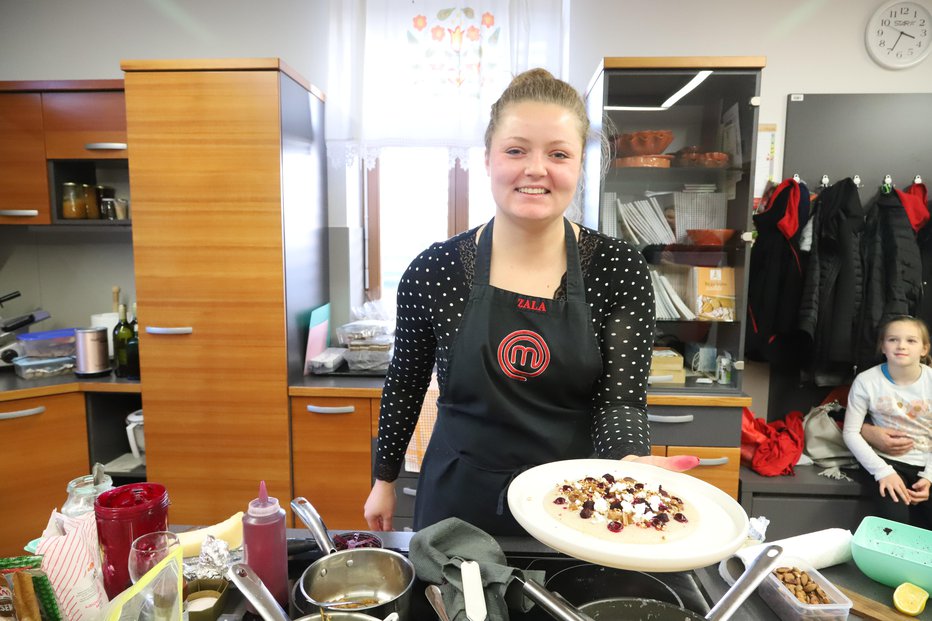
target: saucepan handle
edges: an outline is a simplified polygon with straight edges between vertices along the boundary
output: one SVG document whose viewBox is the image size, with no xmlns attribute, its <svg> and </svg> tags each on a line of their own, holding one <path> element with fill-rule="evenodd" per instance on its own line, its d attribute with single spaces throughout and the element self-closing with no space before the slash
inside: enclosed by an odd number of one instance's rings
<svg viewBox="0 0 932 621">
<path fill-rule="evenodd" d="M 227 577 L 234 583 L 239 590 L 254 607 L 261 617 L 266 621 L 291 621 L 288 616 L 275 600 L 271 593 L 250 567 L 243 563 L 235 563 L 228 568 Z"/>
<path fill-rule="evenodd" d="M 311 532 L 321 551 L 330 554 L 336 552 L 335 546 L 318 512 L 306 498 L 302 497 L 295 497 L 290 504 L 295 513 Z"/>
<path fill-rule="evenodd" d="M 555 593 L 552 593 L 533 579 L 514 577 L 524 585 L 524 593 L 552 617 L 560 621 L 593 621 L 590 617 L 581 612 Z"/>
</svg>

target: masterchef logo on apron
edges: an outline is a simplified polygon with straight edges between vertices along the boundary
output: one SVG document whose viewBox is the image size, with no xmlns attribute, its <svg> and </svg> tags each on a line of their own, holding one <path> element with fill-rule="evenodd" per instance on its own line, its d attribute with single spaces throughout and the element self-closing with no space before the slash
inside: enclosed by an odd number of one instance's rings
<svg viewBox="0 0 932 621">
<path fill-rule="evenodd" d="M 528 377 L 538 376 L 546 370 L 550 361 L 550 351 L 544 339 L 538 333 L 528 330 L 518 330 L 509 334 L 500 342 L 497 353 L 498 363 L 506 376 L 521 381 L 526 381 Z"/>
</svg>

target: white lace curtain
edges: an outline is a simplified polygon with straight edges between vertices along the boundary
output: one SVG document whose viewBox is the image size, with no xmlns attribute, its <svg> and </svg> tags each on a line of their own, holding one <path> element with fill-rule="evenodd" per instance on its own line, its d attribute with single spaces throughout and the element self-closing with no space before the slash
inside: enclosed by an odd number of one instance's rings
<svg viewBox="0 0 932 621">
<path fill-rule="evenodd" d="M 371 169 L 382 146 L 431 146 L 448 148 L 451 164 L 459 157 L 465 163 L 468 148 L 481 146 L 491 104 L 497 99 L 513 75 L 531 67 L 544 67 L 559 77 L 563 75 L 563 39 L 562 0 L 483 0 L 459 5 L 433 0 L 331 0 L 327 120 L 328 157 L 334 166 L 355 166 L 361 157 Z"/>
</svg>

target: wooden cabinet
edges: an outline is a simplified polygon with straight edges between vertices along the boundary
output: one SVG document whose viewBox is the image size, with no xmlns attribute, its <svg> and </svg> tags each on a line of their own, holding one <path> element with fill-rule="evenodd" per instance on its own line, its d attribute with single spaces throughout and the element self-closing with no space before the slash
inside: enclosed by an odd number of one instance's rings
<svg viewBox="0 0 932 621">
<path fill-rule="evenodd" d="M 288 387 L 289 373 L 301 375 L 309 311 L 328 299 L 322 96 L 272 58 L 253 61 L 124 61 L 128 142 L 133 146 L 129 167 L 133 188 L 133 240 L 147 457 L 147 479 L 167 486 L 172 501 L 170 521 L 185 524 L 212 524 L 243 508 L 257 493 L 259 481 L 265 479 L 270 493 L 286 502 L 292 492 Z"/>
<path fill-rule="evenodd" d="M 741 422 L 743 407 L 750 407 L 751 400 L 748 396 L 723 397 L 688 397 L 684 395 L 666 395 L 648 394 L 648 414 L 651 430 L 652 447 L 654 454 L 670 456 L 691 455 L 700 457 L 700 465 L 686 473 L 716 486 L 737 500 L 739 488 Z"/>
<path fill-rule="evenodd" d="M 295 496 L 306 497 L 318 511 L 329 528 L 365 529 L 367 526 L 363 516 L 363 507 L 372 485 L 371 429 L 373 420 L 377 420 L 379 400 L 360 397 L 297 397 L 292 399 L 292 448 Z"/>
<path fill-rule="evenodd" d="M 5 188 L 0 194 L 0 224 L 48 224 L 50 220 L 50 204 L 47 180 L 41 97 L 40 93 L 19 93 L 1 92 L 0 97 L 0 187 Z"/>
<path fill-rule="evenodd" d="M 0 479 L 0 525 L 0 556 L 17 556 L 23 554 L 23 546 L 41 534 L 53 509 L 60 508 L 66 498 L 66 486 L 69 481 L 90 471 L 84 401 L 81 392 L 4 401 L 0 401 L 0 435 L 3 439 L 3 471 Z"/>
<path fill-rule="evenodd" d="M 45 138 L 45 150 L 47 159 L 127 159 L 126 117 L 123 91 L 91 91 L 47 92 L 42 94 L 42 109 Z"/>
</svg>

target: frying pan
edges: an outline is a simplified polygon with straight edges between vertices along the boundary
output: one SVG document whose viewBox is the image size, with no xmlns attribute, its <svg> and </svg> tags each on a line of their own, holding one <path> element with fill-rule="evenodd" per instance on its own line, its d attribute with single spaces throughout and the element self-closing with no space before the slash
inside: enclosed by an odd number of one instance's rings
<svg viewBox="0 0 932 621">
<path fill-rule="evenodd" d="M 730 617 L 776 565 L 783 549 L 775 544 L 765 548 L 712 609 L 705 616 L 682 607 L 654 600 L 638 598 L 609 598 L 593 601 L 576 608 L 564 599 L 531 580 L 524 580 L 524 593 L 549 614 L 560 621 L 622 621 L 632 619 L 656 621 L 725 621 Z"/>
<path fill-rule="evenodd" d="M 356 548 L 337 551 L 319 514 L 310 502 L 301 496 L 291 500 L 291 508 L 311 532 L 324 556 L 312 563 L 303 573 L 299 580 L 297 592 L 306 603 L 296 604 L 299 609 L 320 608 L 328 612 L 353 610 L 377 617 L 384 617 L 390 613 L 397 612 L 401 618 L 406 619 L 410 608 L 411 591 L 415 577 L 414 567 L 410 560 L 397 552 L 381 548 Z"/>
</svg>

